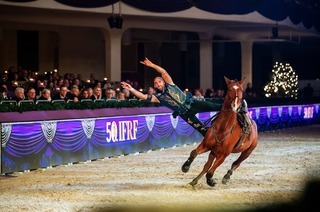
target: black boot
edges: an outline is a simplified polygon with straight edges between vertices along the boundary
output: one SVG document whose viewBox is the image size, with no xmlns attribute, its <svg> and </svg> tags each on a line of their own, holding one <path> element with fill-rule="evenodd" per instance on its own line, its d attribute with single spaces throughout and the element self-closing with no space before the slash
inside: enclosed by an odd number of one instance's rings
<svg viewBox="0 0 320 212">
<path fill-rule="evenodd" d="M 242 104 L 237 116 L 238 118 L 239 123 L 242 128 L 244 132 L 246 132 L 250 129 L 251 125 L 251 121 L 247 115 L 248 111 L 247 103 L 246 100 L 243 99 Z"/>
</svg>

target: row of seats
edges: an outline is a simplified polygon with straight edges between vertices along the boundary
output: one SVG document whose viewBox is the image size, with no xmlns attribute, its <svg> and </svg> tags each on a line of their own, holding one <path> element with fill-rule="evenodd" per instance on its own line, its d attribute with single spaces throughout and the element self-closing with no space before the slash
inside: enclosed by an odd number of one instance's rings
<svg viewBox="0 0 320 212">
<path fill-rule="evenodd" d="M 1 104 L 17 105 L 19 106 L 23 104 L 33 104 L 50 103 L 69 103 L 74 101 L 72 100 L 67 100 L 67 102 L 66 102 L 63 100 L 51 100 L 53 101 L 45 100 L 35 100 L 37 101 L 29 100 L 20 100 L 18 104 L 15 100 L 2 100 L 0 103 Z M 106 99 L 108 100 L 102 99 L 94 99 L 96 100 L 88 99 L 82 99 L 81 102 L 97 102 L 114 101 L 123 101 L 127 99 Z M 137 99 L 129 99 L 129 101 L 140 101 Z"/>
</svg>

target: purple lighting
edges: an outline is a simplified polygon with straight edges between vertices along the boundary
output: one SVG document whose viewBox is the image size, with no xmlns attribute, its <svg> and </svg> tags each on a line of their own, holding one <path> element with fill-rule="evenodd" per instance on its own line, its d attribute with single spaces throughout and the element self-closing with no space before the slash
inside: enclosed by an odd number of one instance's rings
<svg viewBox="0 0 320 212">
<path fill-rule="evenodd" d="M 198 142 L 202 139 L 201 135 L 180 118 L 174 119 L 170 113 L 160 108 L 158 113 L 154 113 L 158 108 L 153 109 L 153 113 L 149 113 L 149 109 L 140 114 L 143 109 L 139 108 L 138 111 L 132 107 L 131 109 L 120 109 L 126 111 L 126 115 L 95 118 L 91 116 L 88 118 L 59 120 L 50 119 L 43 121 L 16 122 L 1 123 L 1 142 L 2 146 L 1 153 L 1 172 L 4 173 L 47 167 L 114 156 L 139 152 L 145 152 L 151 150 L 170 147 Z M 314 105 L 305 105 L 283 106 L 263 107 L 249 108 L 249 116 L 257 122 L 259 131 L 271 130 L 297 126 L 314 122 L 319 119 L 319 104 Z M 204 113 L 198 114 L 199 119 L 204 122 L 217 112 Z"/>
</svg>

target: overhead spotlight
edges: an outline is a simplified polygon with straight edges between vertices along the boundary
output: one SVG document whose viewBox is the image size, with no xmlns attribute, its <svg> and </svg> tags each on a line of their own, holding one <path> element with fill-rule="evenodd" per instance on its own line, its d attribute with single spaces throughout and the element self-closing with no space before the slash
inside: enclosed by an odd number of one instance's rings
<svg viewBox="0 0 320 212">
<path fill-rule="evenodd" d="M 113 15 L 108 18 L 109 27 L 111 28 L 115 28 L 120 29 L 122 28 L 123 18 L 121 16 L 115 15 L 117 16 Z"/>
<path fill-rule="evenodd" d="M 109 27 L 111 28 L 115 28 L 116 26 L 116 19 L 114 15 L 110 16 L 108 19 Z"/>
<path fill-rule="evenodd" d="M 119 0 L 119 15 L 115 15 L 114 12 L 114 5 L 112 5 L 112 14 L 108 19 L 109 26 L 110 28 L 114 28 L 121 29 L 122 28 L 123 18 L 121 16 L 121 5 Z"/>
<path fill-rule="evenodd" d="M 278 38 L 278 27 L 273 27 L 272 30 L 272 38 Z"/>
</svg>

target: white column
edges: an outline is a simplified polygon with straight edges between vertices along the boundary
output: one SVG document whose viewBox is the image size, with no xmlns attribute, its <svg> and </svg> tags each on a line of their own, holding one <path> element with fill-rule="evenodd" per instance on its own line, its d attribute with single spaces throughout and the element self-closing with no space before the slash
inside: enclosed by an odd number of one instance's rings
<svg viewBox="0 0 320 212">
<path fill-rule="evenodd" d="M 106 63 L 105 66 L 105 76 L 109 77 L 108 78 L 108 81 L 121 81 L 121 40 L 123 31 L 118 29 L 112 29 L 109 31 L 110 32 L 105 34 L 105 45 L 106 49 L 105 54 L 105 58 Z"/>
<path fill-rule="evenodd" d="M 248 84 L 248 82 L 252 83 L 252 50 L 253 42 L 249 41 L 245 41 L 241 42 L 241 52 L 242 68 L 241 66 L 242 73 L 241 71 L 242 78 L 246 77 L 246 81 Z"/>
<path fill-rule="evenodd" d="M 212 64 L 212 40 L 211 33 L 207 34 L 205 34 L 199 33 L 200 43 L 200 88 L 207 89 L 207 88 L 211 88 L 213 87 L 212 78 L 213 65 Z"/>
</svg>

